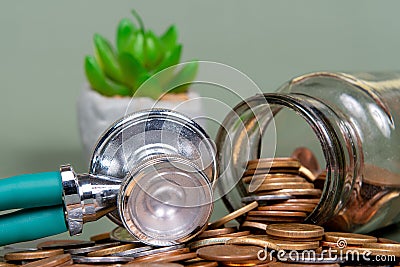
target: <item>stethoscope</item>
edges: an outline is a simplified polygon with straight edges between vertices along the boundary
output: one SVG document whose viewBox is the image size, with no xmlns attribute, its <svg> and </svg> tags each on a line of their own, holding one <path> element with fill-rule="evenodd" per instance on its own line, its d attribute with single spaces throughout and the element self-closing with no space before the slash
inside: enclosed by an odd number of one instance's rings
<svg viewBox="0 0 400 267">
<path fill-rule="evenodd" d="M 43 173 L 21 175 L 0 180 L 0 211 L 20 209 L 0 216 L 0 245 L 8 244 L 35 239 L 68 231 L 72 236 L 81 233 L 84 223 L 96 220 L 105 215 L 117 224 L 125 226 L 128 231 L 144 243 L 157 246 L 171 245 L 185 242 L 204 230 L 211 215 L 213 198 L 213 189 L 217 174 L 216 162 L 214 145 L 203 129 L 192 120 L 177 112 L 161 109 L 151 109 L 131 114 L 114 123 L 100 138 L 94 150 L 91 160 L 88 174 L 76 174 L 70 165 L 61 166 L 60 171 Z"/>
</svg>

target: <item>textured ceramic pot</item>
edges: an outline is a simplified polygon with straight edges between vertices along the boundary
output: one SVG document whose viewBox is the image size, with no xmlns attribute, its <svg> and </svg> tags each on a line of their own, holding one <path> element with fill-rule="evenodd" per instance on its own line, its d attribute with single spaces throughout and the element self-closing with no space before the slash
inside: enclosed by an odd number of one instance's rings
<svg viewBox="0 0 400 267">
<path fill-rule="evenodd" d="M 88 160 L 91 155 L 97 140 L 101 135 L 113 122 L 127 114 L 135 112 L 140 110 L 154 108 L 164 108 L 174 110 L 184 114 L 197 122 L 201 125 L 201 119 L 204 115 L 201 98 L 197 92 L 190 91 L 186 94 L 173 95 L 169 93 L 159 100 L 155 100 L 150 98 L 144 97 L 133 98 L 125 97 L 106 97 L 93 90 L 86 84 L 83 88 L 79 98 L 77 107 L 78 111 L 78 119 L 81 138 L 85 155 Z"/>
</svg>

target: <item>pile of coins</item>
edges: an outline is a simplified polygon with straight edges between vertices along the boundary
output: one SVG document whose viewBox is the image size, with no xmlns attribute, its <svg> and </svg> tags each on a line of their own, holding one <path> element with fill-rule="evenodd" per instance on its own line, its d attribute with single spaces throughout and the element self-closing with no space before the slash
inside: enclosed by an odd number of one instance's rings
<svg viewBox="0 0 400 267">
<path fill-rule="evenodd" d="M 152 247 L 131 236 L 125 228 L 117 227 L 112 232 L 93 236 L 90 241 L 68 240 L 51 240 L 39 243 L 31 249 L 7 246 L 0 250 L 0 267 L 25 266 L 29 267 L 78 266 L 156 266 L 176 267 L 183 266 L 203 267 L 224 266 L 364 266 L 374 263 L 383 266 L 396 266 L 400 259 L 400 242 L 365 235 L 335 232 L 327 232 L 320 226 L 301 223 L 314 209 L 318 203 L 327 173 L 320 171 L 318 163 L 309 150 L 302 148 L 295 151 L 290 158 L 259 159 L 248 161 L 242 180 L 250 194 L 242 199 L 243 207 L 209 224 L 206 230 L 188 243 L 165 247 Z M 241 225 L 229 226 L 234 220 L 240 218 Z"/>
<path fill-rule="evenodd" d="M 270 224 L 255 223 L 251 225 L 243 223 L 240 227 L 227 227 L 223 225 L 217 228 L 211 228 L 206 230 L 190 243 L 166 247 L 152 247 L 141 243 L 130 235 L 124 228 L 119 227 L 110 233 L 93 236 L 90 241 L 68 240 L 51 240 L 39 243 L 35 248 L 27 249 L 20 249 L 10 246 L 3 248 L 6 252 L 0 262 L 1 267 L 13 267 L 22 265 L 27 267 L 78 266 L 146 266 L 150 267 L 165 266 L 177 267 L 182 266 L 284 266 L 367 266 L 365 254 L 372 263 L 379 256 L 382 266 L 396 266 L 400 259 L 400 243 L 391 240 L 358 234 L 334 232 L 324 232 L 324 228 L 315 225 L 292 223 Z M 359 257 L 354 258 L 357 253 Z"/>
<path fill-rule="evenodd" d="M 310 170 L 301 164 L 299 160 L 294 158 L 266 158 L 262 159 L 252 160 L 248 162 L 246 170 L 243 175 L 242 179 L 250 196 L 242 197 L 242 202 L 247 203 L 257 200 L 260 204 L 256 210 L 249 212 L 246 221 L 271 223 L 294 222 L 302 222 L 314 209 L 318 203 L 322 192 L 319 188 L 314 188 L 314 182 L 319 177 Z"/>
</svg>

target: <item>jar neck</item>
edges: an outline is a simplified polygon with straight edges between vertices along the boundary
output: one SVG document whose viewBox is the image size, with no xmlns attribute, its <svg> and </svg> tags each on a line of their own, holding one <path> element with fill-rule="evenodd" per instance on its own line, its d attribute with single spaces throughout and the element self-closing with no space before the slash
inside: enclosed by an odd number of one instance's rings
<svg viewBox="0 0 400 267">
<path fill-rule="evenodd" d="M 345 205 L 350 198 L 353 187 L 359 176 L 360 167 L 363 161 L 360 140 L 350 121 L 344 115 L 333 109 L 321 101 L 306 95 L 293 93 L 289 94 L 264 94 L 263 96 L 270 106 L 271 111 L 274 116 L 281 110 L 285 108 L 295 112 L 309 124 L 320 142 L 321 147 L 325 158 L 327 171 L 325 184 L 319 204 L 308 217 L 306 221 L 311 223 L 322 224 L 326 222 L 338 213 Z"/>
</svg>

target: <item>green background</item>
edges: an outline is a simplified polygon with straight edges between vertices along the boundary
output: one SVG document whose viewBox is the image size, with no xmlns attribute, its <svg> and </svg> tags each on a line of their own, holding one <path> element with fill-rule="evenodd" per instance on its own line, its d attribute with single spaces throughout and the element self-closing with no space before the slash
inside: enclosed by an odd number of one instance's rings
<svg viewBox="0 0 400 267">
<path fill-rule="evenodd" d="M 270 92 L 292 77 L 308 72 L 321 70 L 344 71 L 374 71 L 399 70 L 400 24 L 399 1 L 218 1 L 126 1 L 85 0 L 60 1 L 48 0 L 24 1 L 2 0 L 0 4 L 0 152 L 0 178 L 25 173 L 57 170 L 60 164 L 71 163 L 78 172 L 86 172 L 88 167 L 82 152 L 77 124 L 76 101 L 85 80 L 82 66 L 84 55 L 92 53 L 92 36 L 96 31 L 113 40 L 116 26 L 121 17 L 130 17 L 130 9 L 135 8 L 141 15 L 147 27 L 161 34 L 172 22 L 179 28 L 181 41 L 184 45 L 183 60 L 196 59 L 221 62 L 239 69 L 253 79 L 264 92 Z M 82 238 L 113 228 L 112 224 L 104 219 L 97 223 L 86 226 Z M 210 107 L 208 112 L 218 112 L 218 104 Z M 252 96 L 242 87 L 240 95 Z M 211 136 L 215 134 L 215 127 L 210 127 Z M 218 206 L 218 216 L 222 213 L 222 208 Z"/>
</svg>

